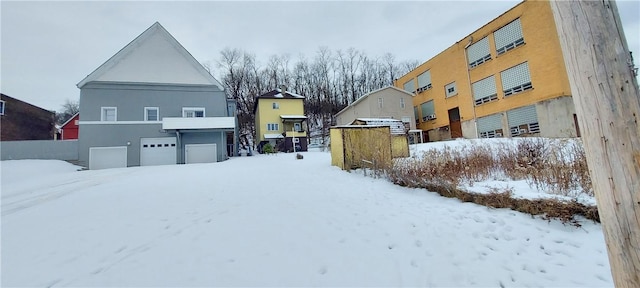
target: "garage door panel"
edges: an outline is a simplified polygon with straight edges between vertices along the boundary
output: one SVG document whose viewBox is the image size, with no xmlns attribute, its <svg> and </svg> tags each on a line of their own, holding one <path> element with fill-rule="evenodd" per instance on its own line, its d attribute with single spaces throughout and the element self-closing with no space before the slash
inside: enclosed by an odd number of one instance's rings
<svg viewBox="0 0 640 288">
<path fill-rule="evenodd" d="M 160 138 L 141 138 L 140 147 L 140 165 L 143 166 L 176 164 L 176 156 L 177 146 L 175 137 L 162 137 Z"/>
<path fill-rule="evenodd" d="M 120 168 L 127 167 L 127 146 L 118 146 L 114 147 L 89 147 L 89 169 L 92 170 L 114 168 Z"/>
</svg>

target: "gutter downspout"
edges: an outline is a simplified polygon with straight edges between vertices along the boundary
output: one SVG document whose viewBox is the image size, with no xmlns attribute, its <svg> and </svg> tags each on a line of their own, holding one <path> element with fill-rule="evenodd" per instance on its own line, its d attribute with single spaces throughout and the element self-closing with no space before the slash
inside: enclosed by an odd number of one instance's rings
<svg viewBox="0 0 640 288">
<path fill-rule="evenodd" d="M 477 123 L 477 119 L 475 106 L 475 102 L 473 97 L 473 93 L 472 86 L 470 79 L 470 72 L 468 59 L 467 52 L 467 48 L 471 45 L 473 41 L 473 37 L 471 36 L 469 37 L 469 41 L 465 46 L 463 52 L 464 52 L 466 71 L 468 83 L 472 100 L 473 122 L 474 124 L 475 138 L 479 138 L 478 128 Z"/>
</svg>

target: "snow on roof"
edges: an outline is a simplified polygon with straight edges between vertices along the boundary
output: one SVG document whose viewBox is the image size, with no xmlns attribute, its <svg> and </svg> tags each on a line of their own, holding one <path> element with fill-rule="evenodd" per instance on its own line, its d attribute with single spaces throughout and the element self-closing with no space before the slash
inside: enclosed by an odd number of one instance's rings
<svg viewBox="0 0 640 288">
<path fill-rule="evenodd" d="M 281 93 L 279 93 L 273 96 L 276 98 L 284 98 L 284 97 Z"/>
<path fill-rule="evenodd" d="M 401 120 L 394 119 L 390 118 L 358 118 L 355 120 L 358 120 L 366 122 L 401 122 Z"/>
<path fill-rule="evenodd" d="M 307 116 L 301 115 L 280 115 L 280 118 L 283 119 L 307 119 Z"/>
<path fill-rule="evenodd" d="M 289 94 L 294 97 L 297 98 L 305 98 L 304 96 L 288 91 L 284 92 L 288 94 Z"/>
<path fill-rule="evenodd" d="M 281 134 L 264 134 L 265 139 L 281 139 L 285 137 Z"/>
</svg>

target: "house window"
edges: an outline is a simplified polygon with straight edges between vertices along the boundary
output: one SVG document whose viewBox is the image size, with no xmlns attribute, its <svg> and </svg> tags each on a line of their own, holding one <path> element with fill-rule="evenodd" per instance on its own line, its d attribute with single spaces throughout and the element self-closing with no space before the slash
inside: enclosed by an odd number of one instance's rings
<svg viewBox="0 0 640 288">
<path fill-rule="evenodd" d="M 421 104 L 422 120 L 424 122 L 436 119 L 434 104 L 434 100 L 430 100 Z"/>
<path fill-rule="evenodd" d="M 497 54 L 499 55 L 517 47 L 525 44 L 522 32 L 522 28 L 519 18 L 510 23 L 495 31 L 494 36 Z"/>
<path fill-rule="evenodd" d="M 77 126 L 79 125 L 79 120 L 74 120 L 74 125 Z"/>
<path fill-rule="evenodd" d="M 101 107 L 101 121 L 117 121 L 117 108 L 115 107 Z"/>
<path fill-rule="evenodd" d="M 472 84 L 472 88 L 475 104 L 476 106 L 485 103 L 497 100 L 497 94 L 495 81 L 495 77 L 493 75 L 483 79 Z"/>
<path fill-rule="evenodd" d="M 457 95 L 457 93 L 456 82 L 453 82 L 446 85 L 445 88 L 446 97 L 451 97 Z"/>
<path fill-rule="evenodd" d="M 279 103 L 275 102 L 272 103 L 272 108 L 275 109 L 279 109 Z"/>
<path fill-rule="evenodd" d="M 408 92 L 411 93 L 415 93 L 416 91 L 414 84 L 414 79 L 412 79 L 408 81 L 403 85 L 403 89 Z"/>
<path fill-rule="evenodd" d="M 537 113 L 534 105 L 527 106 L 518 108 L 507 111 L 507 115 L 510 132 L 511 136 L 513 137 L 525 134 L 539 133 L 540 129 L 537 117 Z"/>
<path fill-rule="evenodd" d="M 4 115 L 5 113 L 5 101 L 1 100 L 0 101 L 0 115 Z"/>
<path fill-rule="evenodd" d="M 480 138 L 496 138 L 503 137 L 503 129 L 501 119 L 503 115 L 499 114 L 495 114 L 483 117 L 479 117 L 477 120 L 477 127 Z"/>
<path fill-rule="evenodd" d="M 268 123 L 267 126 L 267 130 L 270 131 L 279 131 L 279 124 L 277 123 Z"/>
<path fill-rule="evenodd" d="M 383 108 L 383 98 L 378 98 L 378 106 L 379 108 Z"/>
<path fill-rule="evenodd" d="M 467 55 L 469 68 L 475 67 L 491 59 L 491 55 L 490 54 L 488 38 L 484 36 L 484 38 L 475 43 L 467 48 Z"/>
<path fill-rule="evenodd" d="M 418 83 L 418 87 L 417 92 L 420 93 L 427 90 L 432 88 L 431 80 L 430 71 L 426 71 L 418 76 L 417 79 Z"/>
<path fill-rule="evenodd" d="M 190 118 L 201 117 L 205 117 L 205 108 L 199 107 L 183 107 L 182 110 L 183 117 Z"/>
<path fill-rule="evenodd" d="M 157 107 L 145 107 L 144 110 L 144 120 L 147 121 L 159 121 L 159 108 Z"/>
<path fill-rule="evenodd" d="M 294 123 L 294 130 L 298 132 L 301 132 L 302 131 L 301 124 L 302 123 Z"/>
<path fill-rule="evenodd" d="M 401 109 L 405 109 L 405 100 L 404 98 L 400 98 L 400 107 Z"/>
<path fill-rule="evenodd" d="M 528 62 L 523 63 L 503 71 L 501 73 L 502 89 L 503 87 L 504 96 L 508 96 L 525 91 L 526 90 L 533 89 L 529 73 Z"/>
</svg>

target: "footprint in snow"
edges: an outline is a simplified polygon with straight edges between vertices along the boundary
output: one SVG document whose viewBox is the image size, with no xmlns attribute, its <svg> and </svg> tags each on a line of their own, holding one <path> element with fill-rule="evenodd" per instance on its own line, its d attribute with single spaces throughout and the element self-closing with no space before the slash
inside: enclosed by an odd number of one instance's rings
<svg viewBox="0 0 640 288">
<path fill-rule="evenodd" d="M 328 270 L 326 266 L 322 266 L 324 267 L 321 267 L 318 271 L 319 274 L 324 275 L 328 272 Z"/>
</svg>

